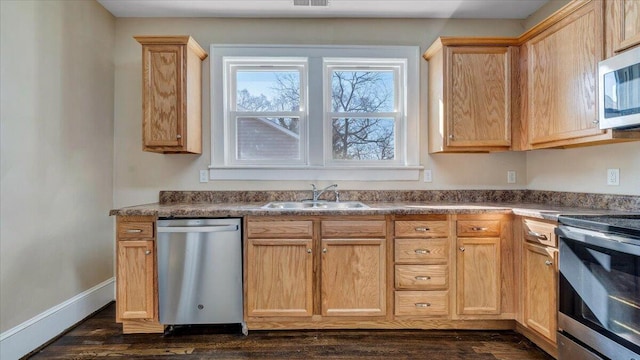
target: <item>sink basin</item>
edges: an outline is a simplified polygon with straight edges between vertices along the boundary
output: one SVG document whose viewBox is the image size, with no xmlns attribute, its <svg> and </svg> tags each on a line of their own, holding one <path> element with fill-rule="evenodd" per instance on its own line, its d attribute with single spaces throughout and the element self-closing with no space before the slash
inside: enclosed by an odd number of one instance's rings
<svg viewBox="0 0 640 360">
<path fill-rule="evenodd" d="M 264 209 L 307 209 L 311 210 L 328 209 L 364 209 L 370 207 L 360 202 L 355 201 L 335 202 L 314 202 L 308 201 L 310 202 L 271 202 L 267 204 L 262 207 Z"/>
</svg>

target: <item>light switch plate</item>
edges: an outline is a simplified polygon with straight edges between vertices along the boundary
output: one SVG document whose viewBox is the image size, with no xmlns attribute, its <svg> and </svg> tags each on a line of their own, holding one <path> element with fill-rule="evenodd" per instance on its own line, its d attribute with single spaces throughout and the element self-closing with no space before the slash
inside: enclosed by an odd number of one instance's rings
<svg viewBox="0 0 640 360">
<path fill-rule="evenodd" d="M 510 170 L 508 171 L 507 172 L 507 183 L 511 184 L 515 184 L 516 182 L 516 171 Z"/>
<path fill-rule="evenodd" d="M 207 183 L 208 181 L 208 176 L 209 171 L 207 170 L 200 170 L 199 173 L 199 179 L 200 183 Z"/>
</svg>

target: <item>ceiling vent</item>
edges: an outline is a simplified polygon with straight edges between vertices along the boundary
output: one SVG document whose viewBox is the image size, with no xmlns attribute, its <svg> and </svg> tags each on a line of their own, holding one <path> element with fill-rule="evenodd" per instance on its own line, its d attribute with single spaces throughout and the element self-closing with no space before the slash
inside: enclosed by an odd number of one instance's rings
<svg viewBox="0 0 640 360">
<path fill-rule="evenodd" d="M 295 6 L 328 6 L 328 4 L 329 0 L 293 0 L 294 7 Z"/>
</svg>

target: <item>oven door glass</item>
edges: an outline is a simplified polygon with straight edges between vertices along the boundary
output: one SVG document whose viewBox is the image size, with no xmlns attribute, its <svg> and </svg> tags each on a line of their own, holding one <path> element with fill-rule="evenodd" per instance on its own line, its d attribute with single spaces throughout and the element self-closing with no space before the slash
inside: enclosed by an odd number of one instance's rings
<svg viewBox="0 0 640 360">
<path fill-rule="evenodd" d="M 560 237 L 560 269 L 559 292 L 559 311 L 605 336 L 637 353 L 640 353 L 640 256 L 628 254 L 572 240 L 564 237 Z"/>
</svg>

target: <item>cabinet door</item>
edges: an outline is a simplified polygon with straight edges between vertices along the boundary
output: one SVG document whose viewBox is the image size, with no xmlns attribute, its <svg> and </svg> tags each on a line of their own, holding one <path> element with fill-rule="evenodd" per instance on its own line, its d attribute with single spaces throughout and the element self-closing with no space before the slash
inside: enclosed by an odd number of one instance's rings
<svg viewBox="0 0 640 360">
<path fill-rule="evenodd" d="M 552 341 L 556 342 L 557 320 L 557 297 L 556 293 L 557 275 L 556 265 L 557 251 L 553 248 L 527 243 L 525 243 L 524 248 L 524 321 L 526 326 Z"/>
<path fill-rule="evenodd" d="M 501 287 L 500 238 L 459 238 L 457 256 L 457 313 L 462 315 L 481 314 L 499 314 L 501 310 Z"/>
<path fill-rule="evenodd" d="M 449 68 L 447 75 L 448 86 L 446 96 L 449 101 L 447 105 L 447 146 L 510 146 L 511 142 L 511 52 L 508 47 L 448 47 L 446 55 Z"/>
<path fill-rule="evenodd" d="M 597 64 L 602 58 L 603 47 L 602 2 L 594 1 L 579 9 L 526 43 L 527 63 L 527 111 L 529 142 L 533 147 L 544 147 L 544 143 L 603 134 L 598 125 L 597 98 Z"/>
<path fill-rule="evenodd" d="M 250 239 L 247 248 L 247 296 L 246 303 L 248 316 L 292 316 L 303 317 L 312 315 L 313 307 L 312 299 L 313 267 L 312 239 Z"/>
<path fill-rule="evenodd" d="M 385 248 L 385 239 L 323 239 L 322 243 L 321 284 L 322 316 L 382 316 L 386 314 Z"/>
<path fill-rule="evenodd" d="M 154 271 L 155 267 L 154 252 L 154 241 L 150 240 L 135 240 L 131 241 L 117 241 L 117 313 L 116 317 L 118 321 L 130 319 L 153 319 L 155 316 L 155 310 Z"/>
<path fill-rule="evenodd" d="M 184 110 L 184 88 L 184 57 L 185 45 L 160 44 L 162 45 L 143 45 L 143 141 L 144 147 L 183 147 Z"/>
<path fill-rule="evenodd" d="M 615 55 L 615 53 L 620 52 L 640 44 L 640 1 L 636 0 L 615 0 L 615 1 L 605 1 L 606 14 L 605 19 L 606 27 L 605 31 L 606 41 L 606 56 L 609 57 Z"/>
</svg>

